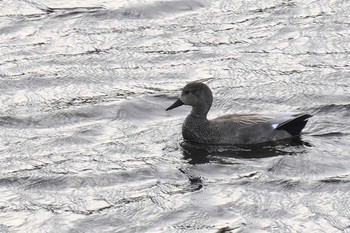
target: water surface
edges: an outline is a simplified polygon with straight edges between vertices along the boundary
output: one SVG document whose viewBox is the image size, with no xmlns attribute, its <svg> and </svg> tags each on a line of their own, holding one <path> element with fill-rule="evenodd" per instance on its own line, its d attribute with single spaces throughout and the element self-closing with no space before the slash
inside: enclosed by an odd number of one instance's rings
<svg viewBox="0 0 350 233">
<path fill-rule="evenodd" d="M 350 97 L 349 65 L 350 5 L 349 1 L 294 1 L 290 0 L 252 1 L 241 0 L 205 1 L 131 1 L 73 0 L 69 1 L 3 0 L 0 4 L 0 144 L 0 232 L 265 232 L 350 232 L 350 131 L 349 127 Z M 206 147 L 184 144 L 181 135 L 181 125 L 190 108 L 184 107 L 168 112 L 164 111 L 178 96 L 185 83 L 203 79 L 212 89 L 215 101 L 209 117 L 238 112 L 308 112 L 313 114 L 300 139 L 268 145 L 237 147 Z"/>
</svg>

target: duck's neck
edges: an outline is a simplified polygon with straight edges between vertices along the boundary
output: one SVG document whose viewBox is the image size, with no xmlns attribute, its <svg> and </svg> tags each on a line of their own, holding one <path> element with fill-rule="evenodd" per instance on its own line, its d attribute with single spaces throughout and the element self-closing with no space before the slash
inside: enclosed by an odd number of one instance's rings
<svg viewBox="0 0 350 233">
<path fill-rule="evenodd" d="M 202 119 L 207 119 L 207 115 L 210 108 L 210 106 L 205 105 L 202 105 L 198 106 L 194 106 L 193 105 L 192 110 L 190 114 L 194 117 Z"/>
</svg>

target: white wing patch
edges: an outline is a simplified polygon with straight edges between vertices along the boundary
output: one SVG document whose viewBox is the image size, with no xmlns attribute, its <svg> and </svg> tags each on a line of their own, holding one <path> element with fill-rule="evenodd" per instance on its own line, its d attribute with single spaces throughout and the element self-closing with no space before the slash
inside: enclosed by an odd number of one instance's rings
<svg viewBox="0 0 350 233">
<path fill-rule="evenodd" d="M 278 125 L 279 124 L 272 124 L 273 129 L 276 129 Z"/>
</svg>

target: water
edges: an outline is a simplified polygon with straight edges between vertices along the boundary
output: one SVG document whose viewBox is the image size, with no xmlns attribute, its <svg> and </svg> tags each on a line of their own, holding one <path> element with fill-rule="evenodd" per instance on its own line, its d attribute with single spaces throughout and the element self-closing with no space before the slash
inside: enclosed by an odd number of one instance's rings
<svg viewBox="0 0 350 233">
<path fill-rule="evenodd" d="M 350 232 L 350 130 L 349 126 L 350 98 L 349 40 L 350 32 L 350 2 L 341 0 L 301 1 L 276 0 L 266 1 L 193 0 L 163 1 L 62 0 L 58 1 L 2 0 L 0 4 L 0 171 L 0 232 L 263 232 Z M 261 146 L 206 148 L 182 143 L 181 125 L 190 108 L 182 107 L 169 112 L 164 111 L 178 96 L 186 81 L 203 80 L 213 89 L 214 104 L 209 117 L 236 112 L 263 112 L 304 111 L 313 114 L 300 140 Z"/>
</svg>

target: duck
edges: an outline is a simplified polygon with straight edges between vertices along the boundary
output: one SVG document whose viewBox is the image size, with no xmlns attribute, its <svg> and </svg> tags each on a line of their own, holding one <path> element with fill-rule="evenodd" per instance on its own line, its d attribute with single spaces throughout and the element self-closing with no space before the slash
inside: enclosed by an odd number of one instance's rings
<svg viewBox="0 0 350 233">
<path fill-rule="evenodd" d="M 206 119 L 213 102 L 213 95 L 211 89 L 205 84 L 201 82 L 189 82 L 182 90 L 181 97 L 165 110 L 168 111 L 183 105 L 188 105 L 193 108 L 182 124 L 182 135 L 185 142 L 216 145 L 255 144 L 269 142 L 274 142 L 300 136 L 301 132 L 312 115 L 307 113 L 254 113 L 232 114 L 222 116 L 212 119 Z"/>
</svg>

